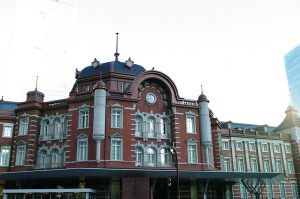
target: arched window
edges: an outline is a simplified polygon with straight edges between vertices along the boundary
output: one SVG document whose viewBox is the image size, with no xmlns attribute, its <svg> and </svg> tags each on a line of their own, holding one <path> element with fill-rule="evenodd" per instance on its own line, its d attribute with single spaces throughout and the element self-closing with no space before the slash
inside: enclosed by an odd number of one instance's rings
<svg viewBox="0 0 300 199">
<path fill-rule="evenodd" d="M 154 167 L 155 165 L 156 167 L 156 150 L 152 148 L 149 148 L 147 152 L 148 152 L 148 166 Z"/>
<path fill-rule="evenodd" d="M 161 118 L 160 121 L 160 133 L 164 135 L 168 134 L 167 133 L 167 123 L 166 118 Z"/>
<path fill-rule="evenodd" d="M 50 124 L 49 120 L 44 120 L 42 124 L 42 132 L 43 136 L 49 136 L 50 134 Z"/>
<path fill-rule="evenodd" d="M 40 151 L 40 155 L 39 166 L 41 168 L 46 168 L 47 162 L 47 151 L 44 149 Z"/>
<path fill-rule="evenodd" d="M 169 152 L 166 148 L 162 148 L 164 149 L 161 149 L 160 154 L 161 155 L 160 158 L 162 159 L 160 159 L 162 166 L 166 166 L 170 165 L 170 158 L 171 160 L 170 156 L 171 157 Z"/>
<path fill-rule="evenodd" d="M 61 120 L 58 118 L 57 117 L 54 121 L 54 138 L 60 138 L 60 134 L 62 133 L 62 127 Z"/>
<path fill-rule="evenodd" d="M 141 147 L 137 147 L 135 150 L 136 159 L 135 160 L 135 166 L 142 166 L 143 164 L 143 149 Z"/>
<path fill-rule="evenodd" d="M 142 131 L 142 124 L 143 120 L 141 116 L 137 116 L 136 118 L 136 122 L 135 131 L 136 135 L 139 135 L 137 136 L 141 135 Z"/>
<path fill-rule="evenodd" d="M 58 154 L 58 149 L 53 149 L 51 152 L 50 156 L 51 160 L 50 159 L 51 163 L 51 167 L 58 167 L 58 163 L 59 163 L 58 159 L 59 153 Z"/>
<path fill-rule="evenodd" d="M 154 134 L 155 132 L 155 118 L 151 117 L 148 119 L 148 133 L 150 134 Z"/>
</svg>

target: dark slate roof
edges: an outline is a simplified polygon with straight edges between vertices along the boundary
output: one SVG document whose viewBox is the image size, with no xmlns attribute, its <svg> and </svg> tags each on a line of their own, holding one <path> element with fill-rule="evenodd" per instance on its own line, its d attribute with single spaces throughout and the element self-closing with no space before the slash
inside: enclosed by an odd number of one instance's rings
<svg viewBox="0 0 300 199">
<path fill-rule="evenodd" d="M 260 131 L 263 131 L 264 127 L 264 125 L 249 124 L 243 123 L 237 123 L 231 122 L 231 128 L 234 129 L 241 129 L 243 130 L 252 129 Z M 221 127 L 224 128 L 228 128 L 228 122 L 221 122 Z M 276 128 L 274 127 L 273 127 L 266 125 L 267 131 L 270 132 L 274 130 Z"/>
<path fill-rule="evenodd" d="M 0 110 L 8 110 L 12 111 L 16 109 L 17 107 L 17 103 L 15 102 L 3 102 L 5 101 L 1 102 L 0 100 Z"/>
<path fill-rule="evenodd" d="M 103 63 L 99 66 L 95 68 L 92 66 L 88 66 L 84 68 L 84 69 L 80 71 L 79 78 L 89 77 L 92 76 L 96 76 L 98 75 L 107 73 L 112 72 L 131 75 L 137 76 L 145 71 L 146 71 L 145 68 L 139 65 L 135 64 L 130 68 L 126 66 L 124 62 L 114 61 L 111 62 Z"/>
</svg>

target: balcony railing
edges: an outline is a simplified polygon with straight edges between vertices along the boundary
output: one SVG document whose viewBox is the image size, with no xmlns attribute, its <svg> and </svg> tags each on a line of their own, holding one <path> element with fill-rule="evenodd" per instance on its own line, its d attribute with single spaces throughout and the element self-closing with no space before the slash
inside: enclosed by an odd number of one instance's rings
<svg viewBox="0 0 300 199">
<path fill-rule="evenodd" d="M 40 164 L 36 164 L 36 168 L 38 169 L 51 168 L 59 168 L 63 167 L 64 164 L 62 163 L 52 163 L 48 162 L 44 164 L 38 163 Z"/>
<path fill-rule="evenodd" d="M 40 135 L 39 140 L 41 141 L 45 141 L 56 140 L 65 139 L 66 137 L 66 133 L 64 132 L 60 133 L 59 133 L 47 135 Z"/>
<path fill-rule="evenodd" d="M 165 139 L 169 139 L 171 138 L 171 134 L 170 133 L 160 134 L 162 133 L 157 133 L 141 132 L 135 132 L 135 136 L 138 137 L 145 139 L 160 139 L 158 140 Z"/>
</svg>

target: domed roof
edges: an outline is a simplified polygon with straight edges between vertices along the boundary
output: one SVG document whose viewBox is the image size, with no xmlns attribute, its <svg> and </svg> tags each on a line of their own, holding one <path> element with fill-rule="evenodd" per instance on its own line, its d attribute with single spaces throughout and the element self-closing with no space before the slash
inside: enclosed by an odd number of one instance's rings
<svg viewBox="0 0 300 199">
<path fill-rule="evenodd" d="M 145 68 L 139 65 L 135 64 L 128 66 L 126 63 L 118 61 L 113 61 L 111 62 L 103 63 L 96 67 L 94 67 L 91 65 L 86 67 L 82 70 L 80 72 L 78 78 L 83 78 L 93 76 L 98 76 L 98 75 L 112 72 L 131 75 L 137 76 L 145 71 L 146 71 Z"/>
<path fill-rule="evenodd" d="M 103 89 L 107 90 L 105 83 L 101 80 L 97 82 L 94 87 L 94 91 L 96 89 Z"/>
<path fill-rule="evenodd" d="M 198 98 L 198 102 L 200 102 L 204 101 L 209 102 L 209 101 L 206 96 L 202 93 Z"/>
</svg>

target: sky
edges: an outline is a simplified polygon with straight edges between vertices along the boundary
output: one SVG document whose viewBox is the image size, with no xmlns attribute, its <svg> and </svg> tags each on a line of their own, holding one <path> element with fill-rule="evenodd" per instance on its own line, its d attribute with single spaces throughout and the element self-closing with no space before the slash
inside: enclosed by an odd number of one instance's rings
<svg viewBox="0 0 300 199">
<path fill-rule="evenodd" d="M 102 63 L 114 60 L 116 38 L 115 33 L 119 31 L 119 61 L 125 61 L 130 57 L 136 63 L 148 70 L 153 68 L 166 74 L 174 81 L 181 97 L 196 100 L 201 93 L 201 85 L 210 102 L 209 106 L 220 121 L 229 121 L 253 124 L 277 126 L 284 118 L 286 109 L 290 102 L 284 62 L 284 55 L 300 44 L 300 0 L 182 0 L 109 0 L 0 0 L 0 94 L 6 101 L 25 101 L 27 92 L 35 89 L 37 76 L 38 76 L 38 90 L 45 94 L 45 101 L 67 98 L 75 80 L 75 69 L 81 70 L 92 62 L 95 57 Z"/>
</svg>

